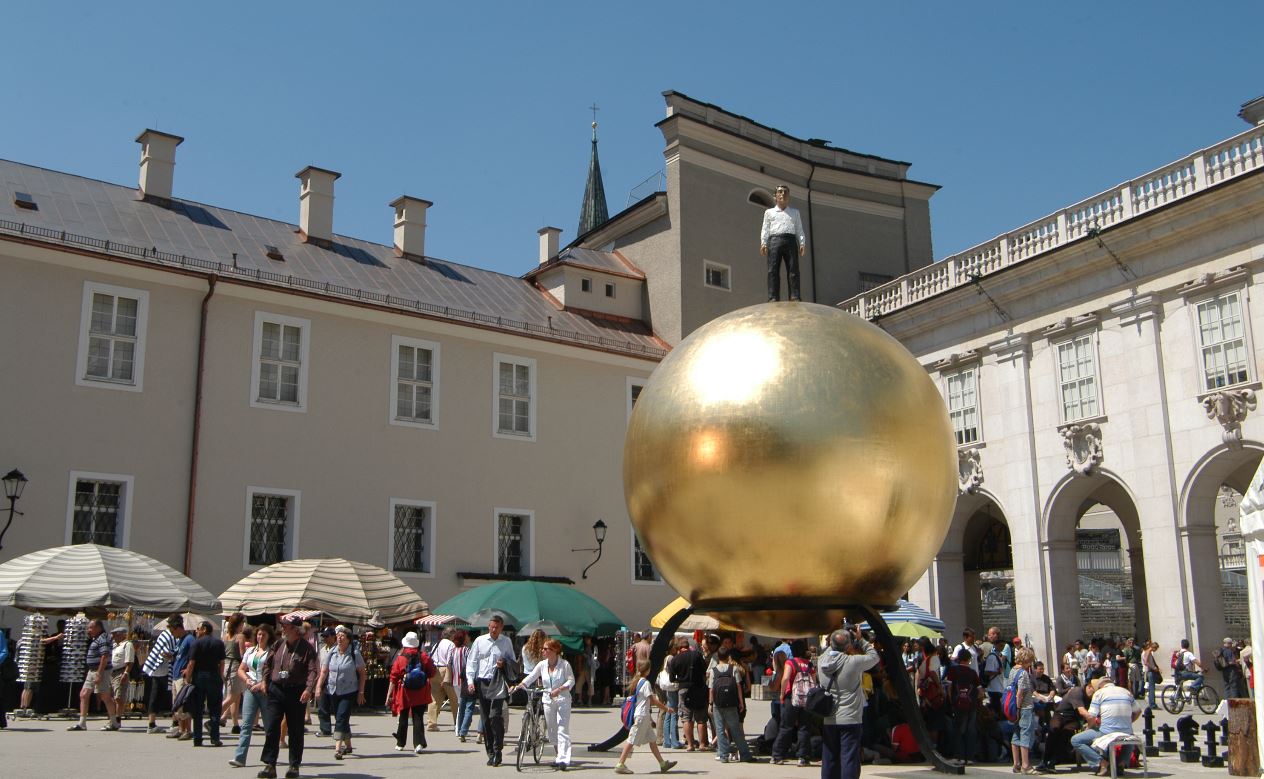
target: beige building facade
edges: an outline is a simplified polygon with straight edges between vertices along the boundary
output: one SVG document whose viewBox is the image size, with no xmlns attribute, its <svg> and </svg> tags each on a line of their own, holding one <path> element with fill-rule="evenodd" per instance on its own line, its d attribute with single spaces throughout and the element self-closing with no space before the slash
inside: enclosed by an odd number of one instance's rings
<svg viewBox="0 0 1264 779">
<path fill-rule="evenodd" d="M 857 289 L 862 272 L 893 276 L 931 261 L 927 201 L 935 187 L 904 180 L 906 165 L 799 140 L 673 92 L 666 95 L 667 187 L 560 250 L 557 227 L 540 230 L 538 260 L 523 277 L 508 276 L 425 255 L 430 200 L 404 195 L 383 207 L 382 244 L 337 234 L 335 172 L 310 165 L 298 173 L 297 225 L 180 199 L 176 152 L 183 138 L 151 130 L 142 133 L 139 187 L 119 186 L 12 162 L 0 162 L 0 325 L 13 336 L 0 341 L 0 392 L 9 414 L 0 456 L 30 478 L 0 560 L 56 545 L 89 541 L 127 547 L 182 569 L 214 593 L 270 561 L 310 557 L 347 557 L 392 569 L 434 606 L 466 588 L 509 576 L 569 582 L 605 603 L 635 629 L 675 597 L 639 548 L 624 506 L 621 473 L 622 439 L 636 394 L 671 344 L 715 315 L 762 300 L 766 289 L 757 240 L 763 199 L 782 180 L 794 187 L 810 233 L 803 274 L 807 297 L 833 301 Z M 599 563 L 582 579 L 594 545 L 593 524 L 600 519 L 609 527 Z M 851 231 L 870 235 L 860 248 L 832 237 Z M 0 623 L 14 626 L 22 615 L 8 608 Z"/>
<path fill-rule="evenodd" d="M 1247 626 L 1226 620 L 1226 605 L 1244 584 L 1244 558 L 1224 526 L 1217 530 L 1217 506 L 1246 489 L 1264 451 L 1264 421 L 1256 410 L 1264 345 L 1264 303 L 1258 298 L 1264 262 L 1264 125 L 1249 130 L 840 304 L 844 309 L 871 319 L 910 349 L 939 382 L 957 432 L 962 491 L 946 541 L 911 595 L 956 629 L 982 626 L 997 571 L 1008 574 L 1017 630 L 1048 660 L 1076 638 L 1090 638 L 1088 615 L 1101 602 L 1127 594 L 1131 621 L 1116 633 L 1158 640 L 1166 652 L 1188 637 L 1208 656 L 1224 636 L 1249 637 Z M 1124 543 L 1101 547 L 1102 514 L 1113 514 Z"/>
</svg>

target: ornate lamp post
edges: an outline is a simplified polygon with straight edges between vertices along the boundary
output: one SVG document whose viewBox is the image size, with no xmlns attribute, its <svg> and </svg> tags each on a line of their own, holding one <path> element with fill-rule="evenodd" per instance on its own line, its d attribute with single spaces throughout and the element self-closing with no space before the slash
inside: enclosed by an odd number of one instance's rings
<svg viewBox="0 0 1264 779">
<path fill-rule="evenodd" d="M 602 549 L 606 535 L 607 527 L 603 520 L 599 519 L 592 525 L 597 546 L 594 548 L 572 548 L 571 552 L 596 552 L 596 557 L 583 571 L 581 575 L 581 579 L 586 579 L 588 571 L 592 567 L 601 559 Z"/>
<path fill-rule="evenodd" d="M 16 468 L 5 475 L 2 479 L 5 495 L 9 502 L 9 516 L 4 528 L 0 532 L 0 549 L 4 548 L 2 544 L 3 538 L 12 523 L 15 515 L 23 515 L 15 507 L 16 502 L 21 496 L 28 479 Z"/>
</svg>

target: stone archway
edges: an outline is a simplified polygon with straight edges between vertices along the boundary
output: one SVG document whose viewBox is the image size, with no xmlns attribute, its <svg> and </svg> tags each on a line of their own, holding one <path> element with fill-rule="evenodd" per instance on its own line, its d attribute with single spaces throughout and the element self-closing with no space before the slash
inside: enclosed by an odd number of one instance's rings
<svg viewBox="0 0 1264 779">
<path fill-rule="evenodd" d="M 1073 640 L 1097 637 L 1088 633 L 1122 636 L 1149 637 L 1150 629 L 1141 528 L 1134 495 L 1114 473 L 1099 468 L 1089 475 L 1068 474 L 1054 488 L 1044 510 L 1041 549 L 1047 573 L 1047 599 L 1052 620 L 1050 640 L 1058 652 Z"/>
<path fill-rule="evenodd" d="M 947 638 L 954 642 L 963 627 L 969 626 L 980 631 L 995 623 L 1004 630 L 1016 630 L 1017 618 L 1014 605 L 1013 576 L 1013 561 L 1008 521 L 1003 508 L 995 496 L 983 490 L 959 495 L 949 531 L 939 553 L 932 562 L 928 573 L 931 607 L 947 626 Z"/>
<path fill-rule="evenodd" d="M 1189 624 L 1185 626 L 1188 636 L 1203 653 L 1217 648 L 1222 637 L 1249 638 L 1250 628 L 1246 605 L 1245 557 L 1240 535 L 1237 531 L 1237 500 L 1247 489 L 1264 453 L 1264 444 L 1249 441 L 1235 446 L 1221 445 L 1206 453 L 1193 468 L 1181 492 L 1179 516 L 1183 560 L 1186 570 L 1186 600 L 1189 605 Z"/>
</svg>

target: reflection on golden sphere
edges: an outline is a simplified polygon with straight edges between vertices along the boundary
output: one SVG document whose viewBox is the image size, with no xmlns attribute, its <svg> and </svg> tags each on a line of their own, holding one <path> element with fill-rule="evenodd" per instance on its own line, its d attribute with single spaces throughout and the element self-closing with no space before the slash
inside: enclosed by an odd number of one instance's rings
<svg viewBox="0 0 1264 779">
<path fill-rule="evenodd" d="M 958 488 L 954 435 L 942 398 L 925 370 L 894 338 L 862 319 L 830 307 L 801 303 L 767 303 L 731 312 L 695 331 L 664 359 L 637 400 L 624 444 L 624 487 L 630 515 L 641 540 L 664 579 L 699 608 L 756 633 L 795 635 L 826 631 L 841 620 L 845 605 L 892 606 L 926 569 L 947 532 Z"/>
</svg>

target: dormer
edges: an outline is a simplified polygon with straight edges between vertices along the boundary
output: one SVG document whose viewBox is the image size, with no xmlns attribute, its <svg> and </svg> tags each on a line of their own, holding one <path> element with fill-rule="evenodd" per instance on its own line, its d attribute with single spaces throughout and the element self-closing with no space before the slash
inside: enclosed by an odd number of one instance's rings
<svg viewBox="0 0 1264 779">
<path fill-rule="evenodd" d="M 633 321 L 645 321 L 643 303 L 645 274 L 616 252 L 610 252 L 571 247 L 545 260 L 523 277 L 550 294 L 566 311 Z"/>
</svg>

